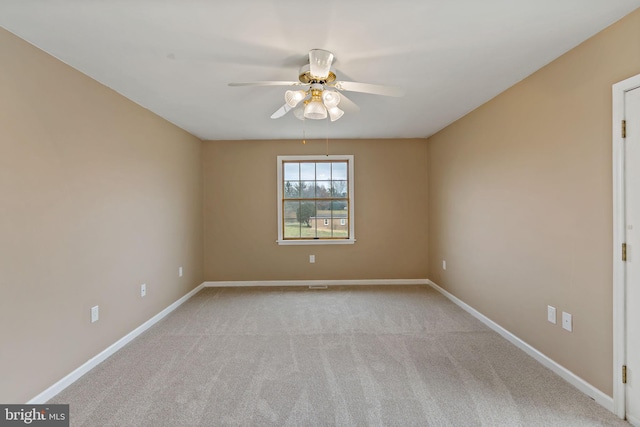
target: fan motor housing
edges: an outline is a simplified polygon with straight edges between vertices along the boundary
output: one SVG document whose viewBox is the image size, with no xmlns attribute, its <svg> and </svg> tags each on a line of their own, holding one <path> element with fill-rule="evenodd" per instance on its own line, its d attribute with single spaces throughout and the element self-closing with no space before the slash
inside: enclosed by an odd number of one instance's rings
<svg viewBox="0 0 640 427">
<path fill-rule="evenodd" d="M 330 69 L 328 76 L 325 78 L 317 78 L 311 75 L 309 63 L 300 68 L 299 75 L 299 81 L 304 84 L 321 83 L 328 83 L 332 82 L 336 80 L 336 76 L 334 72 Z"/>
</svg>

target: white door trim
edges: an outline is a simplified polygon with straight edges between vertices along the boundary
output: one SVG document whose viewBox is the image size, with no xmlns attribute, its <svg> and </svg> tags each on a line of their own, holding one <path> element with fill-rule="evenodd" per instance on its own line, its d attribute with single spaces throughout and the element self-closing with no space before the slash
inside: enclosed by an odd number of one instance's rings
<svg viewBox="0 0 640 427">
<path fill-rule="evenodd" d="M 625 364 L 626 342 L 625 279 L 625 266 L 621 256 L 622 245 L 625 241 L 625 211 L 624 184 L 625 170 L 624 139 L 621 132 L 621 123 L 624 118 L 625 106 L 625 93 L 636 88 L 640 87 L 640 74 L 613 85 L 612 90 L 613 105 L 612 138 L 613 184 L 613 381 L 613 391 L 614 413 L 624 419 L 626 410 L 625 395 L 625 388 L 621 378 L 621 368 Z"/>
</svg>

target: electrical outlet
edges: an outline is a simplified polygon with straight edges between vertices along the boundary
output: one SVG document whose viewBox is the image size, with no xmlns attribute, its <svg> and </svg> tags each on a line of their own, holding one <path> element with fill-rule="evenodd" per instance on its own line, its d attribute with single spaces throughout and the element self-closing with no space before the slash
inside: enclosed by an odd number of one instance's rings
<svg viewBox="0 0 640 427">
<path fill-rule="evenodd" d="M 445 270 L 446 270 L 447 266 L 446 268 L 446 260 L 443 260 L 442 263 L 442 269 Z"/>
<path fill-rule="evenodd" d="M 309 262 L 311 263 L 315 263 L 315 255 L 309 255 Z"/>
<path fill-rule="evenodd" d="M 146 295 L 146 284 L 141 284 L 140 289 L 140 295 L 141 297 L 145 297 Z"/>
<path fill-rule="evenodd" d="M 99 306 L 97 305 L 91 308 L 91 323 L 94 323 L 98 321 L 99 319 Z"/>
<path fill-rule="evenodd" d="M 178 273 L 179 277 L 183 277 L 183 268 L 181 265 L 178 270 Z"/>
<path fill-rule="evenodd" d="M 547 319 L 550 323 L 555 324 L 557 324 L 557 321 L 556 308 L 552 306 L 548 305 L 547 310 Z"/>
<path fill-rule="evenodd" d="M 562 325 L 563 329 L 568 330 L 566 331 L 572 332 L 572 315 L 566 312 L 562 312 Z"/>
</svg>

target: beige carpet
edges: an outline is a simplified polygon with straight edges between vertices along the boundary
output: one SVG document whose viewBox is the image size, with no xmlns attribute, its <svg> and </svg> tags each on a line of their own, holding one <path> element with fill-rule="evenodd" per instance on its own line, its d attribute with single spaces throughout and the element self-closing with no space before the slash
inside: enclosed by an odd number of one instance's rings
<svg viewBox="0 0 640 427">
<path fill-rule="evenodd" d="M 176 311 L 51 400 L 50 403 L 70 403 L 71 426 L 451 426 L 629 426 L 430 288 L 411 286 L 377 287 L 345 287 L 316 290 L 297 288 L 205 288 Z"/>
</svg>

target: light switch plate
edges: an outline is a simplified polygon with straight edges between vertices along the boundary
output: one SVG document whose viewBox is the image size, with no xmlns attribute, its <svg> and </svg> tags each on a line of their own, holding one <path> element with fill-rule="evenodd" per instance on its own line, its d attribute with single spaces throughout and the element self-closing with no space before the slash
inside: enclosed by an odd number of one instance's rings
<svg viewBox="0 0 640 427">
<path fill-rule="evenodd" d="M 99 306 L 95 305 L 97 306 L 95 306 L 91 308 L 91 323 L 94 323 L 98 321 L 99 319 Z"/>
<path fill-rule="evenodd" d="M 552 306 L 548 305 L 547 309 L 547 319 L 550 323 L 555 324 L 557 324 L 557 321 L 556 308 Z"/>
</svg>

